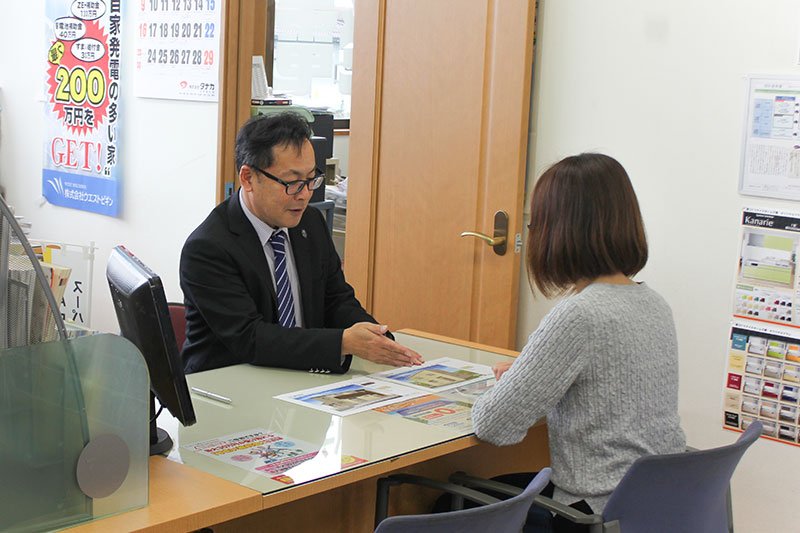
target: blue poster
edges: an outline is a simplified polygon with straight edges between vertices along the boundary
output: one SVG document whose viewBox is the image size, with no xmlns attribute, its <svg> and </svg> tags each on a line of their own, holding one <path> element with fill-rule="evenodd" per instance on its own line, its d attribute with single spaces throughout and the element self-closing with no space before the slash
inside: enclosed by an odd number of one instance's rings
<svg viewBox="0 0 800 533">
<path fill-rule="evenodd" d="M 48 46 L 45 79 L 45 110 L 44 160 L 42 176 L 42 194 L 51 204 L 113 216 L 118 214 L 119 185 L 118 176 L 118 142 L 122 19 L 121 0 L 46 0 L 46 34 Z"/>
</svg>

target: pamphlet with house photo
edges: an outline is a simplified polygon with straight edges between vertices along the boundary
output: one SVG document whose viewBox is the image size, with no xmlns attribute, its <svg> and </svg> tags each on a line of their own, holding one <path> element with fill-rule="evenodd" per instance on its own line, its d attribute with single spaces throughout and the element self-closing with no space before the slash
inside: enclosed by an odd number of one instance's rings
<svg viewBox="0 0 800 533">
<path fill-rule="evenodd" d="M 393 369 L 359 378 L 350 379 L 318 387 L 275 396 L 275 398 L 316 409 L 331 414 L 344 416 L 400 402 L 404 402 L 422 395 L 446 391 L 493 378 L 492 369 L 488 366 L 447 358 L 440 358 L 412 368 L 405 367 Z"/>
<path fill-rule="evenodd" d="M 382 406 L 421 395 L 422 392 L 405 386 L 387 381 L 375 379 L 370 376 L 342 381 L 318 387 L 275 396 L 275 398 L 319 410 L 334 415 L 345 416 Z"/>
<path fill-rule="evenodd" d="M 440 358 L 416 367 L 410 368 L 397 368 L 370 375 L 375 378 L 399 383 L 428 392 L 440 392 L 472 383 L 489 379 L 494 377 L 492 369 L 488 366 L 450 358 Z"/>
</svg>

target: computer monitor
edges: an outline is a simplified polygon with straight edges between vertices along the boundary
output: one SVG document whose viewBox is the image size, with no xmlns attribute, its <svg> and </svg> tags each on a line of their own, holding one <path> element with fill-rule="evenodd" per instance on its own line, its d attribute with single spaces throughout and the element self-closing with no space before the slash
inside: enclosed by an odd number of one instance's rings
<svg viewBox="0 0 800 533">
<path fill-rule="evenodd" d="M 149 371 L 151 387 L 150 455 L 167 452 L 172 446 L 172 442 L 165 430 L 157 428 L 155 420 L 154 395 L 185 427 L 194 424 L 196 419 L 176 341 L 162 284 L 158 276 L 123 246 L 117 246 L 111 251 L 106 272 L 122 336 L 132 342 L 143 354 Z"/>
</svg>

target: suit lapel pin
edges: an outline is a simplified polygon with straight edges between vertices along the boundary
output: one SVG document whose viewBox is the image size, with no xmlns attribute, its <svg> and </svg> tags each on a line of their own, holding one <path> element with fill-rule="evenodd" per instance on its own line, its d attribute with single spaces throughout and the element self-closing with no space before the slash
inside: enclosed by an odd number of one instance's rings
<svg viewBox="0 0 800 533">
<path fill-rule="evenodd" d="M 305 229 L 302 229 L 301 232 L 301 234 L 303 238 L 307 238 L 307 233 Z"/>
</svg>

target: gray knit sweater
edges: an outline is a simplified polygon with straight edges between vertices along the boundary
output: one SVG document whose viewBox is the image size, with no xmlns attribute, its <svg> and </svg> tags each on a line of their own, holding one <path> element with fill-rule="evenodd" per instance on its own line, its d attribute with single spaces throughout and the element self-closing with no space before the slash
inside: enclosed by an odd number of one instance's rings
<svg viewBox="0 0 800 533">
<path fill-rule="evenodd" d="M 678 359 L 676 334 L 671 310 L 663 298 L 644 284 L 622 285 L 595 283 L 557 304 L 541 322 L 512 366 L 486 394 L 478 399 L 472 410 L 474 429 L 479 438 L 497 445 L 510 445 L 521 441 L 534 423 L 546 414 L 547 418 L 553 483 L 556 487 L 555 499 L 568 504 L 584 498 L 596 513 L 601 512 L 610 494 L 635 459 L 645 455 L 679 452 L 685 449 L 685 436 L 679 424 L 678 407 Z"/>
</svg>

